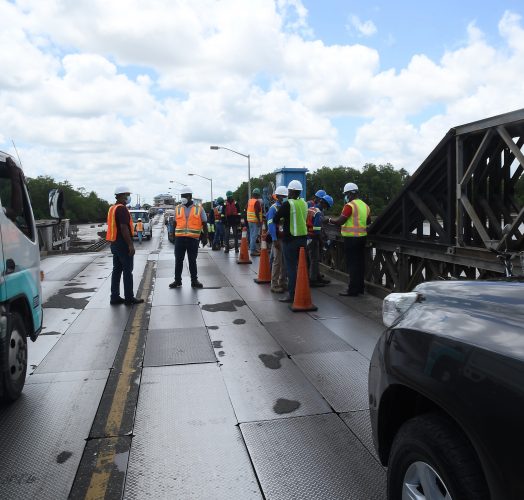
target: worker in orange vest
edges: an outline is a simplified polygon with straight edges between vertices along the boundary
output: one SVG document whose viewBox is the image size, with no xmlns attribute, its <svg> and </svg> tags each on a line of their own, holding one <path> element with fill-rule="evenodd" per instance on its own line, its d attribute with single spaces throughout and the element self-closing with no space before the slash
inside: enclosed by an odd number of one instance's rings
<svg viewBox="0 0 524 500">
<path fill-rule="evenodd" d="M 207 216 L 202 207 L 194 204 L 192 197 L 192 189 L 188 186 L 184 186 L 181 191 L 181 203 L 175 208 L 175 280 L 168 286 L 171 288 L 178 288 L 182 286 L 182 276 L 183 264 L 186 252 L 187 252 L 191 283 L 191 288 L 203 288 L 203 285 L 198 280 L 196 263 L 201 232 L 204 232 L 203 247 L 208 241 Z"/>
<path fill-rule="evenodd" d="M 261 232 L 262 222 L 262 211 L 260 199 L 260 190 L 256 187 L 252 192 L 252 197 L 248 202 L 246 212 L 246 216 L 249 228 L 249 248 L 251 256 L 259 256 L 260 252 L 257 250 L 256 241 Z"/>
<path fill-rule="evenodd" d="M 144 229 L 144 226 L 141 218 L 139 218 L 138 217 L 137 222 L 135 225 L 135 230 L 137 234 L 138 239 L 140 245 L 142 242 L 143 233 Z"/>
<path fill-rule="evenodd" d="M 110 305 L 116 305 L 121 304 L 132 305 L 144 302 L 144 300 L 134 297 L 133 288 L 133 265 L 135 250 L 133 243 L 133 224 L 131 216 L 127 206 L 131 201 L 130 190 L 127 186 L 119 186 L 115 190 L 116 203 L 109 208 L 107 219 L 107 229 L 106 240 L 111 243 L 111 251 L 113 255 L 113 269 L 111 281 L 111 290 Z M 120 280 L 123 275 L 124 293 L 124 299 L 120 295 Z"/>
</svg>

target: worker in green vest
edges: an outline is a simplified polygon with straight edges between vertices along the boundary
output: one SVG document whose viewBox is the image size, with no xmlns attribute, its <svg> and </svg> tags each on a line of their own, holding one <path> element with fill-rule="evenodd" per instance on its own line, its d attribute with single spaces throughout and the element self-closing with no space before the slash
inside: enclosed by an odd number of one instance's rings
<svg viewBox="0 0 524 500">
<path fill-rule="evenodd" d="M 288 288 L 289 294 L 279 300 L 282 302 L 293 303 L 294 297 L 300 247 L 306 247 L 307 239 L 307 227 L 306 223 L 308 208 L 307 203 L 299 197 L 302 191 L 302 184 L 297 180 L 292 180 L 288 186 L 288 200 L 284 201 L 273 219 L 275 225 L 282 224 L 283 228 L 283 252 L 288 278 Z"/>
<path fill-rule="evenodd" d="M 339 295 L 346 296 L 356 296 L 364 293 L 365 261 L 365 249 L 367 237 L 367 226 L 371 223 L 369 206 L 359 198 L 359 193 L 357 185 L 353 183 L 346 183 L 343 189 L 346 203 L 340 216 L 336 218 L 329 218 L 327 222 L 337 225 L 341 227 L 341 235 L 344 241 L 344 248 L 346 263 L 349 275 L 349 282 L 347 290 L 339 293 Z"/>
</svg>

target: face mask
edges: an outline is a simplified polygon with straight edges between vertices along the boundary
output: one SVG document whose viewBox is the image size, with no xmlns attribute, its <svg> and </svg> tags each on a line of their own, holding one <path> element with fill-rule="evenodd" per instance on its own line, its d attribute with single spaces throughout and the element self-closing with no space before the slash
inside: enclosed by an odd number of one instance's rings
<svg viewBox="0 0 524 500">
<path fill-rule="evenodd" d="M 188 203 L 188 199 L 184 197 L 181 198 L 181 202 L 184 206 L 185 205 Z"/>
<path fill-rule="evenodd" d="M 345 196 L 344 194 L 344 199 L 346 203 L 350 201 L 349 198 L 350 198 L 348 194 L 346 194 Z"/>
<path fill-rule="evenodd" d="M 131 196 L 128 196 L 126 200 L 126 204 L 129 205 L 131 204 L 132 200 Z"/>
<path fill-rule="evenodd" d="M 284 197 L 282 201 L 283 204 L 285 202 L 289 200 L 288 199 L 287 197 Z"/>
</svg>

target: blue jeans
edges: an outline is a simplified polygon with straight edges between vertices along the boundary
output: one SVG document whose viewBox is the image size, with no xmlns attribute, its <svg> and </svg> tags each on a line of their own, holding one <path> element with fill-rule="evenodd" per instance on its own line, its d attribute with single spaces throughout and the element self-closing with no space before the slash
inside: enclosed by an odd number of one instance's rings
<svg viewBox="0 0 524 500">
<path fill-rule="evenodd" d="M 113 270 L 111 280 L 111 299 L 113 300 L 120 297 L 120 281 L 123 274 L 124 296 L 125 300 L 130 300 L 134 297 L 133 286 L 133 272 L 134 257 L 129 255 L 129 250 L 127 244 L 121 239 L 111 243 L 111 251 L 113 255 Z"/>
<path fill-rule="evenodd" d="M 143 236 L 143 232 L 141 231 L 137 231 L 137 236 L 140 244 L 141 244 Z"/>
<path fill-rule="evenodd" d="M 249 222 L 248 224 L 249 228 L 249 248 L 250 252 L 255 252 L 257 249 L 256 245 L 256 241 L 260 233 L 260 223 L 253 222 Z"/>
<path fill-rule="evenodd" d="M 192 283 L 198 279 L 197 272 L 197 266 L 196 262 L 198 253 L 199 242 L 199 238 L 183 237 L 180 236 L 175 238 L 175 247 L 174 251 L 175 255 L 175 282 L 182 282 L 182 276 L 183 264 L 186 252 L 187 252 L 189 268 Z"/>
<path fill-rule="evenodd" d="M 307 240 L 306 236 L 301 236 L 297 237 L 290 237 L 283 242 L 283 253 L 285 261 L 288 278 L 288 285 L 289 295 L 293 300 L 295 289 L 299 255 L 300 247 L 306 247 Z"/>
<path fill-rule="evenodd" d="M 215 234 L 213 244 L 215 246 L 220 246 L 223 244 L 224 240 L 224 226 L 223 222 L 216 222 L 215 225 Z"/>
</svg>

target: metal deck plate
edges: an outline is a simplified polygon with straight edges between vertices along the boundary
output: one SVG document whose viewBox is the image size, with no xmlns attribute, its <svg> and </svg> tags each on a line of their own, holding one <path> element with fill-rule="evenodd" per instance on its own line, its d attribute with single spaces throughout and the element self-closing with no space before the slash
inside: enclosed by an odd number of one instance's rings
<svg viewBox="0 0 524 500">
<path fill-rule="evenodd" d="M 204 321 L 207 326 L 222 325 L 235 325 L 249 323 L 259 324 L 259 321 L 244 301 L 240 298 L 221 301 L 217 296 L 214 300 L 209 303 L 201 302 L 200 306 L 202 310 Z"/>
<path fill-rule="evenodd" d="M 160 278 L 157 276 L 154 282 L 154 289 L 152 301 L 152 306 L 184 305 L 197 305 L 199 301 L 196 289 L 192 289 L 189 285 L 189 283 L 185 283 L 181 288 L 175 289 L 170 289 L 169 284 L 173 282 L 173 277 L 167 278 Z"/>
<path fill-rule="evenodd" d="M 48 273 L 45 274 L 45 280 L 52 281 L 69 281 L 79 274 L 88 266 L 89 262 L 84 261 L 76 262 L 69 262 L 69 261 L 62 264 Z"/>
<path fill-rule="evenodd" d="M 188 328 L 201 327 L 205 326 L 200 309 L 198 305 L 181 305 L 179 306 L 156 306 L 151 308 L 151 313 L 149 325 L 149 330 L 156 330 L 176 328 Z M 171 290 L 175 293 L 176 293 L 176 290 Z"/>
<path fill-rule="evenodd" d="M 276 421 L 241 424 L 241 429 L 266 498 L 288 500 L 318 499 L 335 500 L 385 500 L 386 491 L 385 472 L 337 416 L 332 414 L 298 418 L 292 418 Z"/>
<path fill-rule="evenodd" d="M 64 333 L 80 314 L 81 310 L 71 308 L 69 309 L 45 308 L 43 310 L 43 323 L 42 334 L 49 334 L 54 335 L 58 333 Z"/>
<path fill-rule="evenodd" d="M 386 327 L 360 314 L 353 312 L 351 316 L 347 316 L 340 319 L 331 319 L 321 320 L 322 324 L 330 330 L 348 343 L 368 359 L 371 359 L 373 351 L 378 339 Z"/>
<path fill-rule="evenodd" d="M 263 324 L 274 322 L 293 320 L 299 318 L 301 314 L 292 312 L 289 308 L 287 304 L 278 302 L 278 297 L 279 298 L 285 296 L 282 294 L 275 294 L 277 299 L 277 300 L 246 300 L 250 308 Z M 253 282 L 253 286 L 265 286 L 263 285 L 256 285 Z"/>
<path fill-rule="evenodd" d="M 110 333 L 99 330 L 82 335 L 64 334 L 36 369 L 35 373 L 79 371 L 100 370 L 111 368 L 120 342 L 124 331 Z"/>
<path fill-rule="evenodd" d="M 121 305 L 110 308 L 92 309 L 87 309 L 83 310 L 67 331 L 68 334 L 89 334 L 93 332 L 102 332 L 109 333 L 122 332 L 125 330 L 132 308 Z"/>
<path fill-rule="evenodd" d="M 316 289 L 312 289 L 312 301 L 318 308 L 318 310 L 313 312 L 309 312 L 310 316 L 316 319 L 323 318 L 339 318 L 354 314 L 354 312 L 344 304 L 334 299 L 319 291 L 326 287 Z"/>
<path fill-rule="evenodd" d="M 297 367 L 284 353 L 281 348 L 262 326 L 247 325 L 220 327 L 209 331 L 221 368 L 237 417 L 240 422 L 285 418 L 290 416 L 309 415 L 330 412 L 331 410 L 325 401 Z"/>
<path fill-rule="evenodd" d="M 362 411 L 357 411 L 345 413 L 341 413 L 340 416 L 352 431 L 368 450 L 373 455 L 377 461 L 379 460 L 374 447 L 373 442 L 369 412 L 369 410 L 360 410 Z"/>
<path fill-rule="evenodd" d="M 103 372 L 77 372 L 63 377 L 32 375 L 20 399 L 7 408 L 0 408 L 0 461 L 3 467 L 0 473 L 1 497 L 9 500 L 44 499 L 54 500 L 67 498 L 80 461 L 94 416 L 108 375 L 108 370 Z"/>
<path fill-rule="evenodd" d="M 34 373 L 34 371 L 61 337 L 60 333 L 55 335 L 40 335 L 35 343 L 28 339 L 28 374 Z"/>
<path fill-rule="evenodd" d="M 336 352 L 305 354 L 295 355 L 293 359 L 320 392 L 337 412 L 344 412 L 368 409 L 368 394 L 367 387 L 368 381 L 369 361 L 356 351 L 347 351 L 343 352 Z"/>
<path fill-rule="evenodd" d="M 143 370 L 141 387 L 124 496 L 125 499 L 153 498 L 158 499 L 176 498 L 183 499 L 261 499 L 259 488 L 219 371 L 215 364 L 147 368 Z"/>
<path fill-rule="evenodd" d="M 313 319 L 306 315 L 299 315 L 294 320 L 266 323 L 265 325 L 268 330 L 290 355 L 305 353 L 343 351 L 354 350 L 350 345 L 332 332 L 319 321 Z"/>
<path fill-rule="evenodd" d="M 196 328 L 163 330 L 148 330 L 144 362 L 144 366 L 163 366 L 181 364 L 216 362 L 215 354 L 205 327 Z"/>
<path fill-rule="evenodd" d="M 261 301 L 275 301 L 279 298 L 283 296 L 282 294 L 276 294 L 271 292 L 269 283 L 263 285 L 251 286 L 237 286 L 236 289 L 237 293 L 241 296 L 243 300 L 252 302 Z"/>
</svg>

